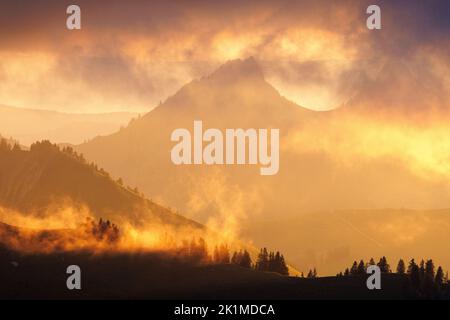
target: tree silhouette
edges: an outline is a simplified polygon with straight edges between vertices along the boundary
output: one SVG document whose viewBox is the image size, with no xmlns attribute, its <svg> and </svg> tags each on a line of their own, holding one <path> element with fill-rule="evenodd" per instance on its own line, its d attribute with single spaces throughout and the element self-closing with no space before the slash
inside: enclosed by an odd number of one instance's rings
<svg viewBox="0 0 450 320">
<path fill-rule="evenodd" d="M 419 266 L 415 263 L 414 259 L 411 259 L 408 266 L 407 272 L 409 276 L 410 285 L 414 292 L 420 289 L 421 279 Z"/>
<path fill-rule="evenodd" d="M 251 268 L 252 266 L 252 261 L 250 255 L 247 250 L 242 251 L 241 249 L 239 252 L 234 252 L 231 259 L 231 263 L 234 264 L 238 265 L 245 268 Z"/>
<path fill-rule="evenodd" d="M 435 267 L 433 262 L 431 258 L 430 260 L 427 260 L 425 266 L 425 275 L 433 279 L 435 278 Z"/>
<path fill-rule="evenodd" d="M 312 279 L 316 278 L 317 277 L 317 273 L 315 269 L 313 270 L 310 269 L 307 275 L 307 278 Z"/>
<path fill-rule="evenodd" d="M 189 244 L 188 255 L 196 261 L 202 262 L 206 262 L 209 260 L 208 257 L 208 251 L 206 242 L 203 238 L 199 238 L 198 241 L 194 238 L 192 238 L 190 243 Z"/>
<path fill-rule="evenodd" d="M 276 260 L 276 268 L 275 272 L 277 272 L 283 275 L 289 275 L 289 271 L 287 266 L 283 255 L 278 252 L 277 253 L 275 256 Z"/>
<path fill-rule="evenodd" d="M 390 271 L 390 267 L 385 256 L 383 256 L 379 261 L 377 265 L 382 273 L 389 273 Z"/>
<path fill-rule="evenodd" d="M 350 270 L 350 274 L 353 275 L 359 274 L 358 273 L 358 264 L 355 260 Z"/>
<path fill-rule="evenodd" d="M 261 271 L 276 272 L 283 275 L 288 275 L 289 273 L 288 268 L 283 255 L 279 251 L 275 252 L 268 252 L 266 248 L 262 248 L 259 253 L 255 267 L 256 270 Z"/>
<path fill-rule="evenodd" d="M 443 270 L 441 266 L 439 266 L 436 272 L 435 281 L 436 285 L 440 288 L 444 282 L 444 274 Z"/>
<path fill-rule="evenodd" d="M 405 262 L 404 263 L 403 259 L 400 259 L 397 266 L 396 271 L 399 274 L 405 274 L 406 269 Z"/>
<path fill-rule="evenodd" d="M 222 244 L 220 245 L 215 247 L 213 257 L 214 262 L 220 264 L 229 264 L 230 262 L 230 255 L 228 247 L 226 244 Z"/>
<path fill-rule="evenodd" d="M 416 265 L 415 260 L 413 257 L 408 264 L 407 273 L 410 274 L 412 273 L 414 268 L 417 267 L 417 263 Z"/>
<path fill-rule="evenodd" d="M 239 263 L 240 266 L 246 268 L 251 268 L 252 266 L 252 261 L 249 252 L 246 250 L 245 249 L 242 255 L 241 259 Z"/>
<path fill-rule="evenodd" d="M 262 248 L 260 251 L 259 255 L 258 253 L 257 261 L 255 265 L 255 269 L 259 271 L 267 271 L 269 266 L 269 256 L 268 252 L 266 248 Z"/>
<path fill-rule="evenodd" d="M 430 299 L 435 298 L 438 293 L 437 287 L 435 283 L 435 269 L 433 261 L 431 259 L 427 260 L 425 264 L 424 273 L 421 280 L 421 285 L 420 289 L 421 293 L 425 298 Z"/>
<path fill-rule="evenodd" d="M 356 274 L 365 274 L 365 265 L 363 260 L 360 260 L 360 261 L 357 267 Z"/>
<path fill-rule="evenodd" d="M 425 274 L 425 261 L 422 259 L 420 263 L 419 270 L 419 274 L 422 280 L 424 278 Z"/>
<path fill-rule="evenodd" d="M 275 255 L 273 251 L 269 252 L 268 261 L 268 266 L 266 271 L 274 272 L 276 270 L 276 266 Z"/>
</svg>

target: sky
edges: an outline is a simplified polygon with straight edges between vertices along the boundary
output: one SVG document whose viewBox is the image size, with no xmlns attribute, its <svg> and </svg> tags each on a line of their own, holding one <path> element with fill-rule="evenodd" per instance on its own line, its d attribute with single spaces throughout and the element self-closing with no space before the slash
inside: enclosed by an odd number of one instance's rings
<svg viewBox="0 0 450 320">
<path fill-rule="evenodd" d="M 376 72 L 386 59 L 400 59 L 408 62 L 420 77 L 424 77 L 435 87 L 450 87 L 449 71 L 450 43 L 450 1 L 367 1 L 351 0 L 329 1 L 223 1 L 120 1 L 2 0 L 0 4 L 0 104 L 19 107 L 55 110 L 67 112 L 98 112 L 123 111 L 144 112 L 150 110 L 191 80 L 204 76 L 229 60 L 253 56 L 260 64 L 268 81 L 276 87 L 284 96 L 300 105 L 317 110 L 323 110 L 338 107 L 352 96 L 360 83 L 361 74 Z M 66 30 L 66 7 L 74 3 L 81 7 L 82 30 Z M 366 25 L 366 7 L 371 4 L 377 4 L 381 7 L 382 30 L 367 30 Z"/>
</svg>

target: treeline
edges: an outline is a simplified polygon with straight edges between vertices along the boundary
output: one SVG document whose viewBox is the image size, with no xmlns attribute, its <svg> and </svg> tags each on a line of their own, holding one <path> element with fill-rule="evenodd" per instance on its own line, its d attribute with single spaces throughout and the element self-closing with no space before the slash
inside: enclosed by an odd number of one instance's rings
<svg viewBox="0 0 450 320">
<path fill-rule="evenodd" d="M 439 298 L 443 293 L 444 285 L 447 285 L 448 281 L 448 273 L 445 273 L 440 265 L 436 270 L 434 264 L 431 259 L 425 261 L 422 259 L 418 266 L 415 262 L 413 258 L 409 263 L 406 271 L 409 276 L 408 288 L 412 295 L 424 298 Z"/>
<path fill-rule="evenodd" d="M 317 268 L 312 268 L 314 269 L 310 269 L 306 276 L 306 278 L 313 279 L 317 278 L 318 277 L 318 273 L 316 269 Z M 305 278 L 305 276 L 303 272 L 301 272 L 300 276 L 301 278 Z"/>
<path fill-rule="evenodd" d="M 405 276 L 407 280 L 405 284 L 405 288 L 409 296 L 415 298 L 438 298 L 442 296 L 444 287 L 448 284 L 448 272 L 444 273 L 443 269 L 440 265 L 436 268 L 432 259 L 424 260 L 423 258 L 418 265 L 413 258 L 410 260 L 407 266 L 403 259 L 399 259 L 394 272 L 386 259 L 383 255 L 376 264 L 373 258 L 367 263 L 360 259 L 359 263 L 355 260 L 350 268 L 346 268 L 344 272 L 340 272 L 337 276 L 348 276 L 367 275 L 366 271 L 368 266 L 373 265 L 377 265 L 382 273 L 394 273 Z"/>
<path fill-rule="evenodd" d="M 279 251 L 275 252 L 270 252 L 265 248 L 261 249 L 257 260 L 255 264 L 255 269 L 259 271 L 263 271 L 274 272 L 284 275 L 288 275 L 289 273 L 284 257 Z"/>
<path fill-rule="evenodd" d="M 283 255 L 278 251 L 274 252 L 266 250 L 268 248 L 262 248 L 259 253 L 255 262 L 253 262 L 250 254 L 245 248 L 238 251 L 231 252 L 229 248 L 226 244 L 216 245 L 212 251 L 211 256 L 208 252 L 208 248 L 205 240 L 202 238 L 197 239 L 193 238 L 190 242 L 184 242 L 181 249 L 180 253 L 185 256 L 189 257 L 194 260 L 209 264 L 234 264 L 246 268 L 258 271 L 271 272 L 275 272 L 284 275 L 289 275 L 289 271 Z"/>
<path fill-rule="evenodd" d="M 388 263 L 386 257 L 382 256 L 376 264 L 375 261 L 372 257 L 369 262 L 365 263 L 362 259 L 358 262 L 356 261 L 355 260 L 350 268 L 346 268 L 344 272 L 340 272 L 337 276 L 345 276 L 362 274 L 366 274 L 366 271 L 369 265 L 377 265 L 382 273 L 390 273 L 391 271 L 390 265 Z M 404 263 L 402 259 L 400 259 L 399 264 L 399 266 L 403 265 L 403 270 L 404 268 Z M 401 273 L 405 273 L 404 271 Z"/>
</svg>

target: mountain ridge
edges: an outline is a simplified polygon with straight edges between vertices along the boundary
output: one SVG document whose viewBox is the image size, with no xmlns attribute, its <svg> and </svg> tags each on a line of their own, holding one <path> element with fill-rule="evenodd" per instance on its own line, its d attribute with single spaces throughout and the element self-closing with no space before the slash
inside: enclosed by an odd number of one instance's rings
<svg viewBox="0 0 450 320">
<path fill-rule="evenodd" d="M 161 187 L 192 175 L 183 168 L 174 166 L 170 159 L 170 150 L 172 146 L 170 139 L 171 132 L 178 128 L 192 128 L 193 120 L 202 120 L 205 127 L 222 129 L 231 128 L 282 128 L 280 136 L 285 138 L 289 129 L 321 116 L 326 113 L 313 111 L 299 106 L 281 96 L 275 88 L 267 82 L 259 71 L 253 72 L 251 77 L 247 77 L 245 72 L 237 71 L 241 65 L 243 70 L 257 68 L 256 61 L 252 59 L 231 61 L 226 66 L 208 76 L 192 81 L 184 86 L 160 105 L 119 131 L 109 135 L 97 137 L 84 144 L 79 145 L 74 148 L 94 162 L 99 163 L 116 177 L 123 177 L 134 185 L 139 185 L 147 194 L 160 195 Z M 164 198 L 163 203 L 177 207 L 180 200 L 173 203 Z M 234 81 L 228 81 L 229 73 L 239 77 Z M 194 175 L 203 169 L 190 167 Z M 121 150 L 118 154 L 113 150 Z M 223 78 L 227 79 L 224 86 Z M 175 194 L 171 197 L 179 197 Z"/>
<path fill-rule="evenodd" d="M 176 214 L 169 210 L 141 196 L 138 190 L 125 187 L 121 181 L 117 182 L 112 180 L 107 172 L 93 164 L 88 164 L 81 155 L 75 154 L 71 148 L 65 148 L 62 152 L 57 146 L 45 141 L 32 145 L 29 151 L 0 149 L 0 203 L 3 207 L 40 216 L 44 215 L 46 210 L 53 207 L 75 206 L 86 205 L 90 211 L 98 218 L 110 219 L 116 221 L 126 219 L 137 225 L 149 222 L 188 226 L 199 229 L 204 228 L 200 224 Z"/>
<path fill-rule="evenodd" d="M 12 136 L 23 144 L 28 145 L 37 141 L 44 140 L 50 140 L 57 143 L 68 143 L 77 144 L 101 134 L 112 133 L 128 123 L 133 118 L 139 114 L 124 112 L 117 112 L 93 114 L 87 114 L 65 113 L 57 111 L 23 108 L 0 105 L 0 129 L 2 134 L 8 136 Z"/>
</svg>

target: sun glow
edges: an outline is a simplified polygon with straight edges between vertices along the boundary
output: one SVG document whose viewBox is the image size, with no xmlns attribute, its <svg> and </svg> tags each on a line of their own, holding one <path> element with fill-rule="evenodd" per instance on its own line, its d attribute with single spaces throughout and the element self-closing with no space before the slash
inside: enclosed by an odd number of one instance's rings
<svg viewBox="0 0 450 320">
<path fill-rule="evenodd" d="M 446 123 L 438 120 L 431 121 L 422 125 L 415 125 L 411 123 L 382 120 L 371 120 L 354 116 L 349 116 L 341 119 L 332 118 L 326 121 L 322 125 L 303 129 L 291 135 L 284 147 L 288 150 L 293 150 L 297 152 L 318 151 L 324 151 L 333 155 L 336 159 L 350 166 L 357 158 L 375 159 L 389 157 L 401 160 L 407 168 L 427 179 L 446 179 L 450 178 L 450 129 Z"/>
</svg>

